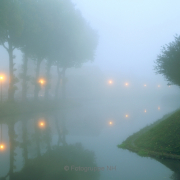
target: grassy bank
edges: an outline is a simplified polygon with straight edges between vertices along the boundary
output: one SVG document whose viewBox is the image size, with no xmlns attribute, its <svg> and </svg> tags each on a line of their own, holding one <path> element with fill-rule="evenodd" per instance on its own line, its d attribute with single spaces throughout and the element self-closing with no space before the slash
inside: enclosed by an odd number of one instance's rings
<svg viewBox="0 0 180 180">
<path fill-rule="evenodd" d="M 162 158 L 175 159 L 179 159 L 180 161 L 180 110 L 178 110 L 170 114 L 166 115 L 161 119 L 157 121 L 151 125 L 146 127 L 142 129 L 138 132 L 132 135 L 125 140 L 122 144 L 118 145 L 119 148 L 127 149 L 134 152 L 138 153 L 141 156 L 148 156 Z"/>
<path fill-rule="evenodd" d="M 4 102 L 0 104 L 0 118 L 11 116 L 21 115 L 23 114 L 32 113 L 48 111 L 52 111 L 53 110 L 65 108 L 77 106 L 77 103 L 71 100 L 66 100 L 66 102 L 60 101 L 47 101 L 44 100 L 40 101 L 31 101 L 23 103 L 24 102 Z"/>
</svg>

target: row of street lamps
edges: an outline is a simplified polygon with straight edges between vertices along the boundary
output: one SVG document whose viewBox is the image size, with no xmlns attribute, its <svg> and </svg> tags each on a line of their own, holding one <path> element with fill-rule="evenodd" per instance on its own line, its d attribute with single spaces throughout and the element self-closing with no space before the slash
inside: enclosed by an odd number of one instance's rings
<svg viewBox="0 0 180 180">
<path fill-rule="evenodd" d="M 0 88 L 1 90 L 0 95 L 0 99 L 1 103 L 3 99 L 2 90 L 3 86 L 3 82 L 5 78 L 5 76 L 4 75 L 0 75 Z M 38 83 L 42 84 L 40 85 L 45 85 L 46 84 L 46 80 L 42 78 L 41 77 L 38 81 Z M 114 83 L 113 80 L 108 80 L 108 84 L 111 85 Z M 128 86 L 129 86 L 129 82 L 128 84 L 127 82 L 123 85 Z M 145 87 L 148 85 L 144 84 L 144 88 Z M 159 84 L 158 87 L 161 87 Z M 169 86 L 170 88 L 170 85 Z"/>
<path fill-rule="evenodd" d="M 109 121 L 109 125 L 113 125 L 113 121 Z M 125 118 L 128 118 L 130 116 L 127 114 L 126 113 Z M 144 112 L 145 113 L 148 111 L 145 109 Z M 160 110 L 160 107 L 158 107 L 158 110 Z"/>
<path fill-rule="evenodd" d="M 108 83 L 110 85 L 112 85 L 114 83 L 113 80 L 109 80 Z M 127 83 L 124 83 L 125 86 L 129 86 L 129 83 L 125 82 Z M 147 87 L 147 84 L 142 85 L 145 87 Z M 160 88 L 162 86 L 159 85 L 156 87 Z M 171 87 L 169 84 L 168 87 Z"/>
<path fill-rule="evenodd" d="M 0 149 L 2 152 L 5 148 L 5 144 L 3 143 L 2 136 L 3 135 L 2 128 L 2 123 L 1 125 L 1 129 L 0 136 L 1 134 L 0 143 Z M 38 123 L 38 127 L 41 129 L 45 129 L 46 127 L 46 122 L 43 120 L 39 120 Z M 109 121 L 109 125 L 113 125 L 113 121 Z M 128 118 L 130 116 L 127 114 L 126 113 L 125 118 Z M 145 108 L 144 112 L 146 113 L 147 111 Z M 160 110 L 160 107 L 158 107 L 158 110 Z"/>
<path fill-rule="evenodd" d="M 5 76 L 4 75 L 0 75 L 0 102 L 4 101 L 3 100 L 3 93 L 2 95 L 3 91 L 3 81 L 5 80 Z M 39 82 L 42 86 L 43 85 L 47 82 L 45 80 L 41 78 L 40 80 L 39 78 L 38 84 Z"/>
</svg>

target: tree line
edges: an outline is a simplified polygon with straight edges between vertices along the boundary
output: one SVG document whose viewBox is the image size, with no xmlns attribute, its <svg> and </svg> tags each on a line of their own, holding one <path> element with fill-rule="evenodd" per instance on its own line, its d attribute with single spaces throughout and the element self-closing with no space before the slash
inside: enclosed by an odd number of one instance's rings
<svg viewBox="0 0 180 180">
<path fill-rule="evenodd" d="M 28 74 L 28 61 L 33 60 L 36 66 L 33 79 L 34 91 L 34 99 L 38 99 L 38 94 L 40 90 L 40 85 L 39 80 L 42 61 L 46 61 L 46 76 L 45 97 L 47 100 L 49 92 L 51 79 L 50 72 L 52 66 L 56 66 L 57 70 L 57 79 L 55 91 L 55 97 L 58 98 L 60 84 L 60 80 L 62 80 L 63 87 L 65 87 L 65 73 L 67 68 L 78 67 L 88 61 L 93 61 L 98 39 L 97 32 L 91 28 L 88 22 L 83 17 L 79 11 L 70 0 L 0 0 L 0 45 L 4 47 L 7 51 L 9 59 L 9 76 L 8 101 L 14 101 L 15 93 L 17 89 L 16 83 L 20 80 L 22 83 L 22 100 L 26 102 L 27 96 L 28 84 L 32 78 Z M 15 75 L 16 68 L 15 67 L 15 60 L 14 51 L 16 48 L 22 52 L 22 69 L 19 78 Z"/>
</svg>

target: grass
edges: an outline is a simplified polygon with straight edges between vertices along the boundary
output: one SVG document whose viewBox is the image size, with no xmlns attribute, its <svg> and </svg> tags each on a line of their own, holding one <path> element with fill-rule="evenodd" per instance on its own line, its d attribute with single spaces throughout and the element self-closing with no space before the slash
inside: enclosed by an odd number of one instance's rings
<svg viewBox="0 0 180 180">
<path fill-rule="evenodd" d="M 170 114 L 166 115 L 161 119 L 157 121 L 151 125 L 146 127 L 142 129 L 138 132 L 132 135 L 125 140 L 122 144 L 118 145 L 118 147 L 123 149 L 127 149 L 136 153 L 142 156 L 152 156 L 164 158 L 176 159 L 180 159 L 180 110 L 178 110 Z"/>
</svg>

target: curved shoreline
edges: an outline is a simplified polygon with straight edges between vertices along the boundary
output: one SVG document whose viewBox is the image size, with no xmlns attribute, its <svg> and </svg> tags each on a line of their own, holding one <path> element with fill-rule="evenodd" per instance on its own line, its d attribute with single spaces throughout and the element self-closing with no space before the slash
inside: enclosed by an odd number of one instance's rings
<svg viewBox="0 0 180 180">
<path fill-rule="evenodd" d="M 119 147 L 118 148 L 126 149 L 132 152 L 134 152 L 138 154 L 139 156 L 146 157 L 153 157 L 161 159 L 167 159 L 180 160 L 180 155 L 170 154 L 152 151 L 146 149 L 142 149 L 137 147 L 130 146 L 126 147 L 127 146 L 121 147 L 124 145 L 122 144 L 117 146 Z"/>
</svg>

